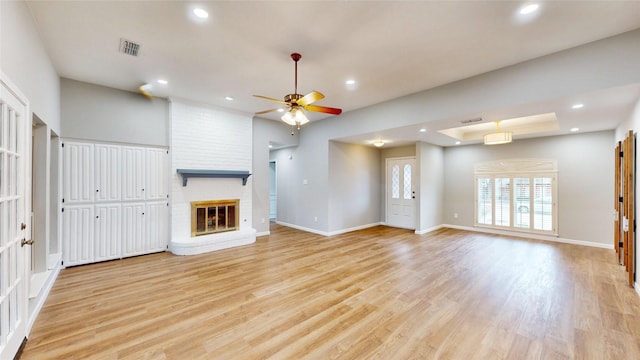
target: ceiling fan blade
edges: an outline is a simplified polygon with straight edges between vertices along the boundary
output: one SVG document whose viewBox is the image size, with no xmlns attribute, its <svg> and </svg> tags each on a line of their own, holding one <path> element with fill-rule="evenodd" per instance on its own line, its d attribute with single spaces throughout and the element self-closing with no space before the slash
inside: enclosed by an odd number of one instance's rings
<svg viewBox="0 0 640 360">
<path fill-rule="evenodd" d="M 296 101 L 299 105 L 306 106 L 319 100 L 323 99 L 325 96 L 321 93 L 316 91 L 313 91 Z"/>
<path fill-rule="evenodd" d="M 151 92 L 151 85 L 149 84 L 144 84 L 140 86 L 139 85 L 138 91 L 144 96 L 149 99 L 152 99 L 153 97 L 152 93 Z"/>
<path fill-rule="evenodd" d="M 285 104 L 287 104 L 287 102 L 280 100 L 264 96 L 258 95 L 254 95 L 252 96 L 260 98 L 274 102 Z"/>
<path fill-rule="evenodd" d="M 310 111 L 326 113 L 330 114 L 337 115 L 341 114 L 342 110 L 343 109 L 322 106 L 312 105 L 308 105 L 303 108 Z"/>
<path fill-rule="evenodd" d="M 282 108 L 274 108 L 272 109 L 256 112 L 255 115 L 263 114 L 279 110 Z"/>
</svg>

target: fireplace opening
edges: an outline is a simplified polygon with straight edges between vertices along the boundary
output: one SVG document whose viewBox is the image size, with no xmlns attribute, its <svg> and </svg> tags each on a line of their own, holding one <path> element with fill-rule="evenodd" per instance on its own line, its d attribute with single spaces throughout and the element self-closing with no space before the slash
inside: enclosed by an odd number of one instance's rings
<svg viewBox="0 0 640 360">
<path fill-rule="evenodd" d="M 230 200 L 220 200 L 198 201 L 191 202 L 191 237 L 222 232 L 238 230 L 239 228 L 238 221 L 239 199 L 232 199 Z"/>
</svg>

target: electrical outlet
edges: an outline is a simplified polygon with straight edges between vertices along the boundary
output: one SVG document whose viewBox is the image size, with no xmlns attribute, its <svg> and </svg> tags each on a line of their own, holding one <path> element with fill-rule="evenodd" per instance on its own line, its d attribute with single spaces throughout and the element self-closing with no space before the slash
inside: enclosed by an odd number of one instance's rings
<svg viewBox="0 0 640 360">
<path fill-rule="evenodd" d="M 317 222 L 318 221 L 318 217 L 316 215 L 314 218 L 314 222 Z"/>
<path fill-rule="evenodd" d="M 454 213 L 453 216 L 456 220 L 458 217 L 458 213 Z"/>
</svg>

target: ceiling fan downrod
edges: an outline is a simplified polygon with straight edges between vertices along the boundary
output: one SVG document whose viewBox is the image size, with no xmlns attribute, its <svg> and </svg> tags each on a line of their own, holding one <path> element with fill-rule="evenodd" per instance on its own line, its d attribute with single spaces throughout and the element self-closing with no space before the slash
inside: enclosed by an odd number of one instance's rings
<svg viewBox="0 0 640 360">
<path fill-rule="evenodd" d="M 292 52 L 291 57 L 295 64 L 295 71 L 294 94 L 297 94 L 297 64 L 300 59 L 301 59 L 302 55 L 298 53 L 293 53 Z"/>
</svg>

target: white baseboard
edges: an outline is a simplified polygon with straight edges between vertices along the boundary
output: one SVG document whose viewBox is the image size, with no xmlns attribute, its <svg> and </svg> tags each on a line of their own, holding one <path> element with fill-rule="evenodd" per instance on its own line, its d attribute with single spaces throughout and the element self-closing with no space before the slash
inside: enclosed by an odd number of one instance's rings
<svg viewBox="0 0 640 360">
<path fill-rule="evenodd" d="M 613 245 L 581 240 L 569 239 L 545 235 L 516 232 L 485 228 L 464 226 L 448 224 L 442 224 L 425 229 L 415 230 L 415 234 L 420 235 L 424 234 L 444 228 L 449 228 L 461 230 L 516 237 L 563 243 L 608 249 L 613 249 Z M 315 229 L 308 228 L 280 221 L 276 221 L 277 224 L 312 233 L 324 236 L 331 236 L 385 224 L 384 222 L 379 222 L 330 232 L 326 232 Z"/>
<path fill-rule="evenodd" d="M 276 224 L 292 228 L 299 230 L 316 234 L 324 236 L 329 236 L 327 232 L 325 232 L 318 230 L 310 228 L 303 227 L 298 225 L 288 223 L 276 220 Z"/>
<path fill-rule="evenodd" d="M 330 236 L 337 235 L 367 228 L 377 226 L 382 224 L 380 222 L 363 225 L 351 228 L 343 229 L 335 231 L 330 232 L 326 232 L 315 229 L 309 228 L 287 223 L 280 221 L 276 221 L 277 224 L 288 227 L 324 236 Z"/>
<path fill-rule="evenodd" d="M 443 224 L 442 227 L 477 232 L 509 236 L 553 242 L 565 243 L 593 247 L 608 249 L 613 249 L 613 245 L 581 240 L 569 239 L 552 236 L 507 231 L 477 227 L 460 226 L 460 225 Z"/>
<path fill-rule="evenodd" d="M 638 294 L 639 296 L 640 294 L 640 283 L 636 282 L 634 284 L 634 288 Z"/>
<path fill-rule="evenodd" d="M 330 236 L 342 234 L 350 232 L 364 229 L 381 225 L 381 224 L 382 223 L 378 222 L 376 223 L 372 223 L 355 227 L 340 230 L 334 231 L 328 233 L 329 235 L 327 236 Z"/>
<path fill-rule="evenodd" d="M 270 234 L 270 231 L 267 231 L 263 232 L 258 232 L 256 233 L 256 237 L 267 236 L 271 235 Z"/>
<path fill-rule="evenodd" d="M 441 224 L 430 228 L 418 230 L 416 228 L 415 233 L 415 234 L 420 235 L 428 233 L 434 231 L 438 230 L 445 227 L 446 226 Z"/>
<path fill-rule="evenodd" d="M 48 271 L 49 275 L 42 286 L 37 297 L 33 298 L 29 300 L 29 313 L 27 327 L 27 338 L 34 324 L 36 319 L 44 304 L 59 274 L 62 268 L 61 261 L 58 261 L 55 267 Z M 34 301 L 33 305 L 30 301 Z"/>
</svg>

